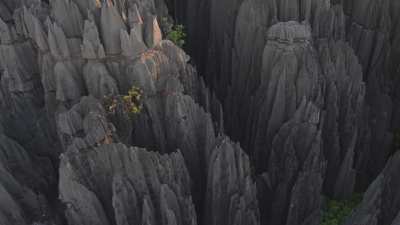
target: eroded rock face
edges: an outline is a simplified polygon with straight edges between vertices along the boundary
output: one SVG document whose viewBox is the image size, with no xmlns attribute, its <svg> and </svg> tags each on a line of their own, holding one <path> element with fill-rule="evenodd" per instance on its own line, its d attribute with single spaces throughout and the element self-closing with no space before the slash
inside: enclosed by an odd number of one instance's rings
<svg viewBox="0 0 400 225">
<path fill-rule="evenodd" d="M 250 160 L 238 144 L 232 143 L 232 141 L 225 137 L 219 137 L 215 147 L 212 152 L 209 158 L 208 165 L 207 186 L 206 195 L 204 224 L 259 224 L 259 212 L 256 194 L 256 187 L 251 177 Z"/>
<path fill-rule="evenodd" d="M 269 158 L 272 141 L 281 126 L 291 118 L 304 97 L 315 102 L 320 102 L 321 90 L 321 85 L 320 74 L 316 63 L 316 59 L 313 55 L 313 49 L 310 44 L 311 40 L 310 28 L 306 25 L 302 25 L 295 22 L 289 22 L 285 23 L 279 23 L 271 27 L 268 32 L 268 40 L 262 58 L 262 66 L 259 77 L 258 87 L 253 96 L 253 101 L 249 107 L 248 122 L 246 125 L 248 129 L 248 145 L 254 152 L 254 156 L 257 160 L 256 167 L 258 171 L 263 171 Z M 239 105 L 233 103 L 233 107 L 238 107 Z"/>
<path fill-rule="evenodd" d="M 398 16 L 394 13 L 400 5 L 395 1 L 389 0 L 380 2 L 340 1 L 265 1 L 251 0 L 226 3 L 211 0 L 200 2 L 192 1 L 175 3 L 175 14 L 190 27 L 196 25 L 200 20 L 205 21 L 204 25 L 198 26 L 196 31 L 189 29 L 190 48 L 204 74 L 207 82 L 223 101 L 225 127 L 227 131 L 235 140 L 239 140 L 254 162 L 258 174 L 268 170 L 273 140 L 284 123 L 291 120 L 303 97 L 305 97 L 321 110 L 324 117 L 321 127 L 321 139 L 323 152 L 327 162 L 327 170 L 324 176 L 324 193 L 335 198 L 347 198 L 357 188 L 363 190 L 373 177 L 377 176 L 390 155 L 392 139 L 391 131 L 397 128 L 396 104 L 398 97 L 396 85 L 398 79 L 392 76 L 398 74 L 396 57 L 398 50 Z M 207 48 L 197 48 L 199 36 L 207 44 Z M 207 37 L 202 37 L 199 32 L 209 33 Z"/>
<path fill-rule="evenodd" d="M 327 172 L 325 182 L 325 191 L 337 198 L 349 198 L 354 189 L 356 178 L 356 168 L 354 168 L 356 149 L 356 142 L 358 138 L 362 136 L 361 129 L 364 102 L 365 90 L 365 85 L 362 79 L 362 69 L 357 59 L 349 45 L 342 41 L 327 41 L 321 40 L 318 44 L 322 64 L 321 66 L 326 80 L 325 105 L 326 115 L 323 129 L 324 151 L 325 157 L 328 161 Z"/>
<path fill-rule="evenodd" d="M 344 224 L 346 225 L 367 224 L 374 224 L 378 225 L 385 224 L 398 224 L 399 220 L 398 214 L 400 210 L 399 208 L 400 204 L 398 196 L 399 187 L 398 174 L 400 170 L 400 154 L 396 152 L 389 160 L 386 166 L 382 172 L 369 187 L 364 195 L 363 200 Z"/>
<path fill-rule="evenodd" d="M 290 120 L 281 127 L 273 142 L 268 172 L 261 176 L 258 187 L 259 191 L 260 201 L 267 199 L 260 208 L 264 221 L 269 221 L 270 224 L 319 224 L 320 218 L 320 208 L 322 187 L 326 163 L 323 154 L 321 129 L 320 124 L 323 120 L 320 110 L 312 103 L 303 98 L 298 110 L 294 114 L 293 119 Z"/>
<path fill-rule="evenodd" d="M 15 224 L 20 225 L 30 224 L 33 222 L 42 220 L 44 221 L 53 222 L 51 206 L 46 198 L 46 191 L 52 192 L 51 187 L 56 183 L 54 169 L 49 160 L 41 159 L 37 157 L 33 158 L 22 146 L 2 133 L 0 133 L 0 194 L 1 198 L 0 205 L 0 220 L 2 224 L 11 225 Z"/>
<path fill-rule="evenodd" d="M 392 131 L 397 130 L 399 126 L 398 119 L 398 72 L 397 68 L 399 63 L 398 59 L 399 49 L 398 15 L 393 12 L 399 9 L 399 5 L 397 1 L 387 0 L 379 3 L 371 1 L 363 3 L 356 1 L 343 2 L 344 11 L 347 16 L 347 39 L 359 58 L 364 72 L 364 80 L 366 80 L 366 100 L 368 104 L 368 118 L 365 124 L 369 127 L 370 131 L 363 140 L 360 148 L 365 150 L 358 153 L 362 156 L 357 165 L 360 171 L 359 176 L 364 185 L 372 181 L 370 177 L 376 177 L 384 166 L 387 159 L 390 154 L 392 138 Z M 366 141 L 370 145 L 362 145 Z M 382 153 L 382 145 L 384 150 Z"/>
<path fill-rule="evenodd" d="M 362 78 L 362 71 L 357 59 L 349 45 L 341 40 L 329 40 L 312 37 L 311 27 L 306 24 L 300 24 L 296 22 L 282 22 L 274 25 L 269 28 L 258 75 L 249 76 L 245 74 L 237 73 L 233 79 L 233 83 L 226 107 L 234 116 L 227 116 L 228 130 L 233 130 L 234 135 L 243 139 L 246 147 L 254 157 L 258 172 L 263 172 L 267 169 L 273 141 L 282 125 L 293 117 L 303 98 L 314 103 L 317 107 L 326 111 L 322 132 L 322 142 L 325 147 L 324 152 L 328 161 L 328 171 L 326 181 L 326 191 L 339 198 L 346 197 L 353 191 L 355 180 L 355 173 L 353 168 L 355 147 L 363 112 L 365 87 Z M 337 171 L 337 167 L 343 167 L 342 172 Z M 243 127 L 247 131 L 242 133 Z"/>
<path fill-rule="evenodd" d="M 260 80 L 259 76 L 262 66 L 262 50 L 268 40 L 264 35 L 273 24 L 292 20 L 303 21 L 310 25 L 313 38 L 313 45 L 316 50 L 320 39 L 330 39 L 347 41 L 350 48 L 354 49 L 354 53 L 358 59 L 351 67 L 357 67 L 361 63 L 365 90 L 364 112 L 358 114 L 358 118 L 364 118 L 363 125 L 356 141 L 355 166 L 359 172 L 357 177 L 359 185 L 363 186 L 369 182 L 367 177 L 375 177 L 383 167 L 390 150 L 391 135 L 390 131 L 397 128 L 397 107 L 393 103 L 398 101 L 398 92 L 395 87 L 398 79 L 392 76 L 397 73 L 398 42 L 398 16 L 395 12 L 399 5 L 396 1 L 388 0 L 380 2 L 340 1 L 314 1 L 310 0 L 298 1 L 267 1 L 249 0 L 241 2 L 225 3 L 229 9 L 220 7 L 221 2 L 211 0 L 198 3 L 191 1 L 176 9 L 179 17 L 183 17 L 189 26 L 195 25 L 196 21 L 205 20 L 204 26 L 196 26 L 202 31 L 211 34 L 201 39 L 207 43 L 207 48 L 199 49 L 195 46 L 189 46 L 200 65 L 200 71 L 207 71 L 206 75 L 208 84 L 216 90 L 222 100 L 228 102 L 225 107 L 225 125 L 230 135 L 241 141 L 248 152 L 254 149 L 247 147 L 248 141 L 245 136 L 249 133 L 245 128 L 250 123 L 246 114 L 249 110 L 244 102 L 251 102 Z M 189 38 L 200 37 L 196 32 L 189 29 Z M 198 10 L 202 11 L 206 18 L 194 12 Z M 232 106 L 237 101 L 240 109 L 236 109 Z M 382 145 L 386 149 L 384 153 L 380 154 Z M 198 41 L 192 40 L 192 45 L 198 45 Z M 217 63 L 206 63 L 212 61 Z"/>
<path fill-rule="evenodd" d="M 1 55 L 1 131 L 2 167 L 1 182 L 1 224 L 30 224 L 36 221 L 63 223 L 52 218 L 57 214 L 63 214 L 62 210 L 56 213 L 51 210 L 47 200 L 54 201 L 56 193 L 54 188 L 56 175 L 49 158 L 53 160 L 53 165 L 58 166 L 56 158 L 61 151 L 78 153 L 82 151 L 119 140 L 114 133 L 114 128 L 107 120 L 101 101 L 104 95 L 116 94 L 127 89 L 133 83 L 128 83 L 124 90 L 120 85 L 128 80 L 117 71 L 123 71 L 140 54 L 147 50 L 139 21 L 132 21 L 130 35 L 124 30 L 117 29 L 114 36 L 103 24 L 105 33 L 100 33 L 96 23 L 102 17 L 96 4 L 63 0 L 52 1 L 51 5 L 38 1 L 26 2 L 25 6 L 8 1 L 6 10 L 12 13 L 16 9 L 14 18 L 3 13 L 5 9 L 1 6 L 1 16 L 7 18 L 1 21 Z M 182 211 L 188 211 L 187 215 L 183 215 L 179 210 L 174 214 L 177 198 L 174 193 L 176 187 L 161 185 L 158 190 L 161 196 L 157 200 L 157 204 L 161 201 L 160 209 L 154 213 L 153 204 L 148 200 L 144 201 L 143 223 L 152 223 L 162 211 L 162 222 L 166 224 L 195 224 L 197 220 L 190 198 L 190 185 L 185 165 L 181 164 L 178 171 L 184 173 L 186 193 L 188 198 L 184 200 Z M 119 224 L 131 223 L 130 213 L 125 211 L 124 206 L 118 206 Z M 183 71 L 187 61 L 185 53 L 179 52 L 179 57 L 168 67 L 181 66 Z M 123 46 L 126 53 L 115 63 L 114 59 L 103 62 L 118 51 Z M 119 22 L 125 24 L 124 17 L 118 11 L 110 9 L 115 17 L 120 18 Z M 115 199 L 115 204 L 125 204 L 126 198 Z M 82 216 L 90 221 L 91 214 L 82 213 Z M 114 183 L 119 186 L 125 181 L 121 178 Z M 141 3 L 139 9 L 143 11 L 148 9 Z M 54 134 L 58 134 L 62 146 L 58 144 L 58 138 L 54 138 Z M 158 36 L 154 45 L 159 45 L 161 40 Z M 114 21 L 104 17 L 105 23 Z M 96 198 L 86 191 L 88 198 Z M 45 18 L 52 13 L 52 20 Z M 47 171 L 46 177 L 42 175 L 43 171 Z M 83 5 L 90 10 L 85 9 L 81 12 Z M 15 141 L 7 136 L 16 137 Z M 195 77 L 191 77 L 188 81 L 193 81 Z M 113 5 L 106 5 L 112 8 L 117 7 Z M 72 15 L 74 20 L 67 19 Z M 125 5 L 117 5 L 125 9 Z M 119 190 L 125 187 L 115 187 Z M 137 8 L 136 3 L 131 6 Z M 88 94 L 90 97 L 81 97 Z"/>
<path fill-rule="evenodd" d="M 103 143 L 111 143 L 112 141 L 113 125 L 109 124 L 106 118 L 105 111 L 101 103 L 93 97 L 83 97 L 79 103 L 75 105 L 69 110 L 64 112 L 60 112 L 57 117 L 57 128 L 59 136 L 65 150 L 75 151 L 92 147 L 97 146 Z"/>
<path fill-rule="evenodd" d="M 396 0 L 369 1 L 309 0 L 239 0 L 233 1 L 95 0 L 5 0 L 0 2 L 0 222 L 7 225 L 53 224 L 57 225 L 198 224 L 231 224 L 316 225 L 320 223 L 322 194 L 337 199 L 346 199 L 354 192 L 369 186 L 363 202 L 347 221 L 346 225 L 372 224 L 377 225 L 398 225 L 400 218 L 396 178 L 398 155 L 392 153 L 393 132 L 398 126 L 398 78 L 399 26 L 397 12 L 400 6 Z M 186 53 L 171 41 L 163 40 L 165 29 L 172 19 L 168 13 L 167 4 L 171 14 L 184 24 L 188 33 L 187 50 L 194 58 L 199 74 Z M 140 110 L 133 117 L 121 103 L 114 107 L 105 107 L 105 96 L 117 96 L 122 99 L 132 87 L 140 89 Z M 380 176 L 370 184 L 386 165 Z"/>
<path fill-rule="evenodd" d="M 44 124 L 54 129 L 52 134 L 57 134 L 60 143 L 54 153 L 57 157 L 60 151 L 67 155 L 76 155 L 120 141 L 134 145 L 145 146 L 160 152 L 173 154 L 180 149 L 179 164 L 171 174 L 183 173 L 184 185 L 168 184 L 160 178 L 159 187 L 152 186 L 154 180 L 160 176 L 148 177 L 147 173 L 156 170 L 163 174 L 168 170 L 159 168 L 158 163 L 150 166 L 142 172 L 143 176 L 135 179 L 140 187 L 146 181 L 141 179 L 149 179 L 149 188 L 147 196 L 136 197 L 135 188 L 124 176 L 111 177 L 108 183 L 115 190 L 114 199 L 111 192 L 109 205 L 103 205 L 101 194 L 108 188 L 103 185 L 98 186 L 98 192 L 92 191 L 82 183 L 70 182 L 61 176 L 59 187 L 62 198 L 69 205 L 70 198 L 80 197 L 83 202 L 76 202 L 76 207 L 83 210 L 68 209 L 65 215 L 70 224 L 128 224 L 133 223 L 156 224 L 197 224 L 197 218 L 192 201 L 192 195 L 199 208 L 203 207 L 202 199 L 205 195 L 206 167 L 208 158 L 215 141 L 216 132 L 222 131 L 222 107 L 216 98 L 207 88 L 192 66 L 188 64 L 189 56 L 170 41 L 163 41 L 160 29 L 155 15 L 165 13 L 161 3 L 141 1 L 94 3 L 90 1 L 71 1 L 57 0 L 48 5 L 39 1 L 27 5 L 19 11 L 18 27 L 23 27 L 18 34 L 14 33 L 13 27 L 5 22 L 2 23 L 2 46 L 4 51 L 1 68 L 12 73 L 4 72 L 1 98 L 4 110 L 15 101 L 20 101 L 25 98 L 13 98 L 13 92 L 24 91 L 39 99 L 35 109 L 39 113 L 45 110 L 50 121 Z M 120 112 L 110 119 L 102 105 L 103 96 L 125 94 L 133 85 L 143 90 L 143 111 L 134 122 L 128 117 L 126 112 Z M 15 218 L 23 223 L 26 209 L 17 202 L 15 206 Z M 22 48 L 16 53 L 25 52 L 27 57 L 15 54 L 15 58 L 5 58 L 16 48 Z M 140 198 L 140 214 L 130 212 L 138 207 L 131 200 Z M 33 74 L 40 89 L 28 85 Z M 4 122 L 7 127 L 10 121 L 4 113 Z M 82 168 L 76 168 L 74 174 L 80 172 L 85 173 Z M 217 115 L 217 119 L 213 121 L 209 113 Z M 75 15 L 74 20 L 68 20 L 69 15 Z M 193 186 L 189 181 L 189 175 L 193 177 Z M 27 39 L 20 45 L 19 38 Z M 21 66 L 10 60 L 21 61 Z M 9 83 L 17 77 L 19 82 Z M 12 196 L 7 198 L 7 202 L 11 203 Z M 80 190 L 75 196 L 72 190 Z M 115 212 L 109 212 L 109 208 L 115 208 Z M 153 198 L 156 191 L 160 197 Z M 60 174 L 66 173 L 62 167 Z M 17 73 L 11 70 L 22 70 Z M 111 167 L 104 169 L 110 172 Z"/>
<path fill-rule="evenodd" d="M 80 152 L 68 152 L 62 156 L 60 168 L 60 198 L 67 206 L 66 212 L 69 224 L 146 224 L 196 224 L 196 216 L 190 193 L 190 178 L 181 153 L 173 153 L 169 155 L 164 155 L 137 148 L 129 148 L 121 144 L 111 144 Z"/>
</svg>

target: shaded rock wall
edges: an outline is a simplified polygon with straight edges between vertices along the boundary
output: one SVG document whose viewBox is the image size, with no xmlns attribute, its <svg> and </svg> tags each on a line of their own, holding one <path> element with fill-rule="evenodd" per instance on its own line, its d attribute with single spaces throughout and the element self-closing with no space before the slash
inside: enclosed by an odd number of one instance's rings
<svg viewBox="0 0 400 225">
<path fill-rule="evenodd" d="M 208 164 L 208 168 L 206 198 L 205 209 L 204 224 L 250 224 L 255 225 L 259 224 L 259 212 L 256 192 L 256 186 L 251 177 L 250 160 L 238 144 L 234 144 L 228 138 L 220 136 L 212 152 Z"/>
<path fill-rule="evenodd" d="M 191 0 L 186 4 L 186 8 L 178 10 L 183 15 L 188 15 L 187 26 L 194 26 L 209 33 L 208 37 L 202 39 L 208 46 L 193 54 L 203 56 L 198 60 L 207 82 L 224 102 L 225 126 L 228 134 L 242 143 L 245 149 L 251 156 L 257 152 L 257 138 L 270 143 L 277 129 L 269 134 L 267 128 L 254 128 L 263 124 L 252 111 L 251 105 L 263 105 L 257 92 L 267 93 L 262 87 L 264 74 L 273 73 L 263 70 L 266 52 L 273 54 L 274 50 L 264 49 L 272 43 L 270 33 L 278 27 L 277 23 L 285 30 L 294 30 L 291 21 L 285 25 L 277 22 L 294 20 L 300 21 L 310 28 L 300 28 L 308 30 L 309 56 L 298 56 L 301 65 L 305 64 L 308 57 L 308 71 L 302 70 L 303 76 L 309 76 L 312 81 L 318 83 L 316 88 L 321 90 L 320 97 L 313 101 L 323 109 L 332 108 L 330 101 L 337 101 L 338 115 L 333 115 L 331 110 L 327 113 L 336 119 L 328 117 L 332 126 L 333 120 L 337 120 L 337 128 L 327 128 L 323 136 L 333 135 L 329 130 L 338 129 L 337 137 L 332 138 L 337 140 L 341 153 L 338 161 L 342 161 L 356 129 L 357 131 L 354 158 L 358 172 L 358 183 L 363 186 L 380 171 L 387 159 L 387 154 L 378 155 L 379 162 L 373 166 L 369 164 L 372 155 L 383 145 L 390 153 L 391 134 L 392 100 L 396 96 L 385 91 L 390 85 L 368 78 L 371 70 L 369 65 L 376 65 L 374 71 L 380 71 L 381 75 L 375 77 L 386 80 L 387 68 L 392 68 L 386 55 L 392 52 L 390 45 L 385 44 L 386 48 L 382 47 L 383 37 L 379 38 L 377 33 L 385 32 L 387 37 L 392 36 L 395 43 L 395 34 L 394 29 L 397 17 L 389 10 L 389 6 L 396 7 L 396 3 L 385 1 L 377 7 L 372 3 L 364 4 L 360 2 L 346 3 L 323 1 L 265 1 L 250 0 L 241 2 L 226 3 L 223 7 L 219 7 L 222 2 L 204 1 L 207 9 L 197 20 L 207 17 L 209 22 L 202 26 L 196 25 L 196 19 L 190 19 L 197 13 L 191 13 Z M 344 68 L 358 87 L 351 91 L 340 88 L 338 95 L 354 95 L 350 111 L 343 100 L 327 100 L 328 96 L 332 96 L 331 81 L 341 79 L 345 82 L 348 78 L 341 76 Z M 325 49 L 340 49 L 352 63 L 341 64 L 335 59 L 325 58 Z M 370 29 L 371 37 L 360 34 L 355 27 L 358 24 L 363 24 Z M 304 31 L 291 31 L 295 43 L 301 41 Z M 343 118 L 353 117 L 358 124 L 347 125 Z M 201 36 L 189 30 L 189 43 L 193 34 L 198 40 Z M 260 120 L 269 121 L 271 116 L 268 112 Z M 335 62 L 337 68 L 332 71 L 332 65 L 331 61 Z M 371 12 L 373 16 L 366 18 L 366 12 Z M 272 110 L 274 106 L 266 104 L 267 109 Z M 288 96 L 295 92 L 286 90 Z M 306 97 L 309 93 L 297 93 Z M 268 158 L 268 146 L 264 156 Z M 361 51 L 368 51 L 361 57 Z M 277 124 L 283 123 L 274 118 Z M 367 39 L 363 41 L 355 36 Z M 288 121 L 287 117 L 279 120 Z M 361 128 L 358 121 L 363 121 Z M 192 45 L 199 43 L 193 40 Z M 375 59 L 376 63 L 368 62 Z M 309 81 L 304 83 L 311 86 Z M 334 75 L 338 78 L 329 78 Z M 189 46 L 192 50 L 197 48 Z M 305 90 L 314 89 L 309 87 Z"/>
<path fill-rule="evenodd" d="M 278 0 L 197 1 L 127 0 L 56 0 L 48 1 L 32 0 L 0 1 L 0 224 L 100 224 L 104 225 L 141 224 L 271 224 L 276 225 L 319 224 L 324 195 L 337 199 L 347 199 L 355 190 L 362 191 L 369 187 L 362 202 L 345 223 L 349 225 L 361 224 L 396 225 L 400 219 L 396 178 L 398 156 L 392 148 L 393 134 L 397 128 L 398 18 L 396 11 L 400 6 L 395 0 L 370 1 Z M 141 111 L 132 118 L 120 103 L 112 114 L 103 104 L 105 96 L 125 95 L 134 86 L 141 90 Z M 169 13 L 180 23 L 184 23 L 188 32 L 187 49 L 193 60 L 172 42 L 162 38 L 167 21 L 172 22 Z"/>
<path fill-rule="evenodd" d="M 363 191 L 380 172 L 393 151 L 393 134 L 398 129 L 397 120 L 397 70 L 398 16 L 395 12 L 399 5 L 396 1 L 265 1 L 251 0 L 225 3 L 220 1 L 189 1 L 183 4 L 179 1 L 174 1 L 175 5 L 183 5 L 174 9 L 176 17 L 185 22 L 189 29 L 189 51 L 193 51 L 193 55 L 206 81 L 223 102 L 226 132 L 235 140 L 239 141 L 254 163 L 257 174 L 268 174 L 271 169 L 271 154 L 273 142 L 283 124 L 291 120 L 303 97 L 312 102 L 320 109 L 323 116 L 320 127 L 322 147 L 327 164 L 326 171 L 322 176 L 324 183 L 324 193 L 335 198 L 347 198 L 354 190 Z M 208 47 L 200 49 L 197 47 L 201 41 Z M 203 24 L 198 24 L 200 20 L 207 21 Z M 197 27 L 195 31 L 190 27 Z"/>
<path fill-rule="evenodd" d="M 384 169 L 368 188 L 361 203 L 353 212 L 349 217 L 344 224 L 348 225 L 357 224 L 378 224 L 376 225 L 385 224 L 398 224 L 400 202 L 398 196 L 399 187 L 398 174 L 400 170 L 399 165 L 400 155 L 397 153 L 391 157 Z"/>
<path fill-rule="evenodd" d="M 40 164 L 29 172 L 40 174 L 42 170 L 54 171 L 46 181 L 36 186 L 27 181 L 13 181 L 15 174 L 4 172 L 4 183 L 14 182 L 15 191 L 10 193 L 10 185 L 2 189 L 5 202 L 13 207 L 7 208 L 2 206 L 2 222 L 9 224 L 29 224 L 34 221 L 64 224 L 58 217 L 64 217 L 68 224 L 196 224 L 202 221 L 205 201 L 209 161 L 217 142 L 216 134 L 223 132 L 223 117 L 222 106 L 190 64 L 188 55 L 169 41 L 162 40 L 162 35 L 157 18 L 168 16 L 164 3 L 156 1 L 124 1 L 106 2 L 57 0 L 52 2 L 28 1 L 1 8 L 14 15 L 1 21 L 2 73 L 1 105 L 2 109 L 1 123 L 8 135 L 14 135 L 22 139 L 20 129 L 33 123 L 31 134 L 53 137 L 46 140 L 37 140 L 38 144 L 54 146 L 54 149 L 41 149 L 43 153 L 34 152 L 24 157 L 32 161 L 43 154 L 55 161 Z M 232 207 L 243 207 L 231 212 L 231 221 L 259 223 L 255 185 L 250 178 L 249 161 L 238 146 L 236 152 L 244 157 L 236 167 L 241 171 L 242 160 L 247 162 L 246 177 L 233 177 L 234 181 L 245 179 L 246 184 L 234 182 L 230 186 L 241 197 L 245 187 L 247 192 L 240 200 L 245 199 L 246 203 L 232 201 Z M 143 110 L 133 121 L 128 117 L 127 113 L 118 109 L 115 115 L 109 116 L 102 103 L 104 96 L 124 94 L 134 85 L 143 91 Z M 40 195 L 49 189 L 51 193 L 58 193 L 54 186 L 59 175 L 58 188 L 61 204 L 51 195 Z M 19 198 L 24 195 L 40 197 L 40 202 L 30 200 L 28 208 Z M 47 211 L 47 200 L 63 207 Z M 26 101 L 14 111 L 9 110 L 17 101 Z M 42 116 L 44 129 L 37 132 L 38 121 Z M 136 147 L 130 148 L 118 143 L 146 147 L 153 152 Z M 59 174 L 45 165 L 52 164 L 59 168 Z M 8 129 L 12 123 L 18 123 L 18 129 Z M 131 158 L 135 161 L 124 162 L 118 161 Z M 210 205 L 219 205 L 218 201 L 206 203 Z M 32 150 L 37 151 L 38 147 L 33 145 Z M 106 178 L 98 174 L 110 174 Z M 35 192 L 31 194 L 29 188 L 34 188 Z M 61 152 L 61 163 L 57 160 Z M 241 213 L 240 220 L 235 213 Z M 93 171 L 96 175 L 88 177 Z M 103 161 L 110 159 L 108 164 Z M 21 167 L 14 165 L 17 170 Z"/>
<path fill-rule="evenodd" d="M 264 221 L 269 221 L 270 224 L 319 224 L 320 218 L 320 205 L 322 201 L 321 197 L 322 187 L 326 163 L 323 157 L 321 130 L 320 123 L 323 119 L 319 110 L 316 106 L 304 99 L 291 120 L 284 124 L 274 139 L 273 143 L 268 172 L 261 175 L 264 185 L 258 185 L 260 188 L 259 195 L 271 201 L 264 202 L 261 208 Z"/>
</svg>

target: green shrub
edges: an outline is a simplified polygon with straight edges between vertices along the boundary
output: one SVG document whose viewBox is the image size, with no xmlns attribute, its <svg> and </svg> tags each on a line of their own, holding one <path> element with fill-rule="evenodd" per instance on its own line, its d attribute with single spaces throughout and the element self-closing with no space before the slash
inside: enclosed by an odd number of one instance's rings
<svg viewBox="0 0 400 225">
<path fill-rule="evenodd" d="M 345 219 L 349 216 L 354 208 L 360 203 L 362 199 L 362 195 L 360 194 L 355 194 L 348 200 L 339 201 L 337 200 L 333 200 L 329 199 L 326 208 L 323 210 L 322 215 L 322 220 L 321 225 L 339 225 L 343 223 Z"/>
<path fill-rule="evenodd" d="M 183 48 L 185 44 L 185 42 L 186 34 L 184 30 L 184 26 L 182 25 L 174 25 L 171 30 L 167 33 L 167 39 L 171 40 L 173 42 L 178 46 L 181 48 Z"/>
<path fill-rule="evenodd" d="M 142 108 L 142 91 L 141 89 L 136 87 L 132 87 L 128 92 L 128 95 L 126 95 L 122 97 L 125 111 L 129 113 L 127 114 L 132 118 L 141 112 Z"/>
<path fill-rule="evenodd" d="M 103 105 L 105 109 L 108 116 L 115 116 L 117 112 L 118 109 L 120 109 L 125 113 L 127 113 L 130 119 L 132 119 L 141 112 L 143 106 L 142 103 L 143 94 L 141 89 L 137 87 L 133 86 L 128 92 L 127 95 L 125 95 L 105 96 L 103 100 Z"/>
</svg>

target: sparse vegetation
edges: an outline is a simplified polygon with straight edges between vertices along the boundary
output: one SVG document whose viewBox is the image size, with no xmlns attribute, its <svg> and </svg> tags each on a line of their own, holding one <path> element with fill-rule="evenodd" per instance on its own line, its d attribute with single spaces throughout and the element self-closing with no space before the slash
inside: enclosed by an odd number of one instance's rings
<svg viewBox="0 0 400 225">
<path fill-rule="evenodd" d="M 108 115 L 115 116 L 118 110 L 119 109 L 123 111 L 123 112 L 128 114 L 129 118 L 132 119 L 141 112 L 143 106 L 142 103 L 143 94 L 141 89 L 137 87 L 134 86 L 129 90 L 127 95 L 105 96 L 103 100 L 103 104 L 106 111 Z"/>
<path fill-rule="evenodd" d="M 173 42 L 178 46 L 181 48 L 183 48 L 185 44 L 185 42 L 186 34 L 184 30 L 184 26 L 182 25 L 174 25 L 172 29 L 167 35 L 167 39 L 171 40 Z"/>
<path fill-rule="evenodd" d="M 123 100 L 124 106 L 125 111 L 129 114 L 131 118 L 140 113 L 142 109 L 142 101 L 141 103 L 142 98 L 142 94 L 143 94 L 141 89 L 136 87 L 132 87 L 128 92 L 128 95 L 123 96 Z"/>
<path fill-rule="evenodd" d="M 166 36 L 167 39 L 172 41 L 173 42 L 178 46 L 181 48 L 183 48 L 185 44 L 185 40 L 186 36 L 185 29 L 183 25 L 176 24 L 174 25 L 173 21 L 170 19 L 166 17 L 165 17 L 161 19 L 161 26 L 163 31 Z"/>
<path fill-rule="evenodd" d="M 327 205 L 325 209 L 322 213 L 322 220 L 321 225 L 339 225 L 343 223 L 345 219 L 349 216 L 354 208 L 360 203 L 362 199 L 362 195 L 360 194 L 355 194 L 348 200 L 339 201 L 337 200 L 328 200 Z"/>
</svg>

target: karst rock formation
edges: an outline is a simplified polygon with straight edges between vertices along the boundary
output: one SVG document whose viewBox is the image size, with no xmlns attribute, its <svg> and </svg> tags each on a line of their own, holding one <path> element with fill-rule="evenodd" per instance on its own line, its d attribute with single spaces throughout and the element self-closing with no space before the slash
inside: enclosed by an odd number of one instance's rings
<svg viewBox="0 0 400 225">
<path fill-rule="evenodd" d="M 347 200 L 355 193 L 363 193 L 363 199 L 340 225 L 400 225 L 400 33 L 400 0 L 0 0 L 0 225 L 320 225 L 327 199 Z M 186 37 L 183 49 L 167 35 L 173 24 L 183 24 Z M 141 103 L 137 108 L 127 107 L 126 97 Z M 129 96 L 135 91 L 140 94 L 134 100 Z"/>
</svg>

